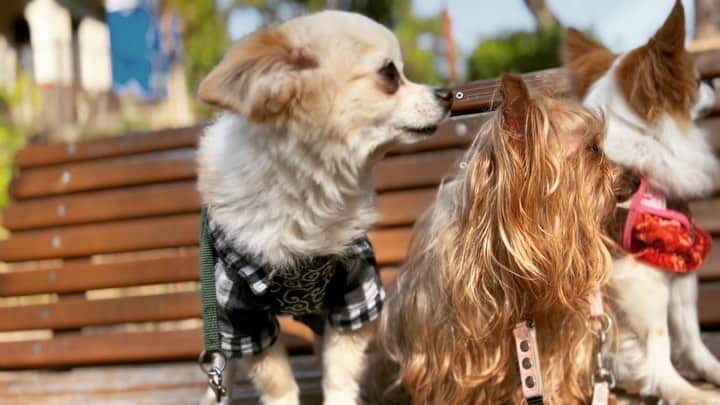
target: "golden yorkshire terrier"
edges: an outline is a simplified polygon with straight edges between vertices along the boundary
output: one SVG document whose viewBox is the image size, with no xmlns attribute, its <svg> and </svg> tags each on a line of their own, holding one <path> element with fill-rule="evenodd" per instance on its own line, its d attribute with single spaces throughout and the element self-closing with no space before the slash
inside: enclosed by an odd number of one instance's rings
<svg viewBox="0 0 720 405">
<path fill-rule="evenodd" d="M 434 205 L 418 221 L 405 266 L 381 316 L 377 340 L 370 353 L 363 398 L 369 404 L 480 404 L 521 403 L 523 399 L 519 382 L 513 326 L 528 319 L 535 322 L 546 403 L 587 403 L 592 393 L 593 354 L 596 344 L 588 327 L 590 294 L 607 283 L 611 273 L 611 258 L 603 228 L 615 205 L 615 180 L 621 176 L 599 148 L 604 138 L 604 121 L 575 102 L 531 95 L 521 77 L 506 75 L 501 78 L 502 107 L 484 126 L 466 156 L 458 177 L 442 185 Z"/>
</svg>

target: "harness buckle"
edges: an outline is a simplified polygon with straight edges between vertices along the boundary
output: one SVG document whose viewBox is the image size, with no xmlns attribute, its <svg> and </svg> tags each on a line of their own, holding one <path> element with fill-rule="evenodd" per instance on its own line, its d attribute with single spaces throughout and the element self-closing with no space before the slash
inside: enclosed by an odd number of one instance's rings
<svg viewBox="0 0 720 405">
<path fill-rule="evenodd" d="M 201 369 L 208 377 L 208 385 L 215 395 L 216 401 L 218 404 L 226 394 L 227 396 L 227 391 L 223 383 L 222 373 L 226 366 L 227 361 L 225 357 L 222 353 L 216 351 L 212 352 L 203 351 L 198 358 L 198 362 Z"/>
</svg>

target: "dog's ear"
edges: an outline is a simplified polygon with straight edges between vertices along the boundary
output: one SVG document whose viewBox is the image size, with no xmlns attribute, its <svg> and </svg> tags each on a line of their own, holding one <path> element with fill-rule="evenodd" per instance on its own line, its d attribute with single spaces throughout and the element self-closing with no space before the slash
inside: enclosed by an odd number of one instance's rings
<svg viewBox="0 0 720 405">
<path fill-rule="evenodd" d="M 503 102 L 501 108 L 501 112 L 503 119 L 503 128 L 507 129 L 513 133 L 519 133 L 524 134 L 528 117 L 528 113 L 532 102 L 527 86 L 520 76 L 507 74 L 502 74 L 500 90 L 503 98 Z"/>
<path fill-rule="evenodd" d="M 233 111 L 253 120 L 262 121 L 282 113 L 287 110 L 293 101 L 299 97 L 302 87 L 302 72 L 317 67 L 318 61 L 304 48 L 294 47 L 283 32 L 273 29 L 263 29 L 254 33 L 234 47 L 200 84 L 198 92 L 200 99 L 209 104 Z"/>
<path fill-rule="evenodd" d="M 570 71 L 575 89 L 578 95 L 584 96 L 590 86 L 604 74 L 611 66 L 616 57 L 610 50 L 598 43 L 588 38 L 579 31 L 573 28 L 569 28 L 566 33 L 563 51 L 564 64 Z"/>
<path fill-rule="evenodd" d="M 671 53 L 684 51 L 685 31 L 685 16 L 684 9 L 680 0 L 676 0 L 675 4 L 673 8 L 664 23 L 650 40 L 649 44 L 658 51 Z"/>
<path fill-rule="evenodd" d="M 682 3 L 678 0 L 663 25 L 649 41 L 646 45 L 627 54 L 619 65 L 617 71 L 618 84 L 631 108 L 640 116 L 649 122 L 655 122 L 662 113 L 669 113 L 675 118 L 685 121 L 690 121 L 690 111 L 697 96 L 697 85 L 695 79 L 695 70 L 692 57 L 684 48 L 685 30 L 685 18 Z"/>
</svg>

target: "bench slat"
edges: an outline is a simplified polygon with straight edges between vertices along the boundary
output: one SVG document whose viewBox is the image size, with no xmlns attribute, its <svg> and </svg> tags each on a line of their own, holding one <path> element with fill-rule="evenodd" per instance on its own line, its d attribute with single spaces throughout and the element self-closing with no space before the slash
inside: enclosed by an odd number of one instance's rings
<svg viewBox="0 0 720 405">
<path fill-rule="evenodd" d="M 698 311 L 701 325 L 706 327 L 711 326 L 716 326 L 720 325 L 720 307 L 718 304 L 718 297 L 720 297 L 720 282 L 705 282 L 700 284 L 698 304 Z"/>
<path fill-rule="evenodd" d="M 696 224 L 712 234 L 720 235 L 720 196 L 712 198 L 690 202 L 690 209 Z"/>
<path fill-rule="evenodd" d="M 707 259 L 703 265 L 698 271 L 698 275 L 701 281 L 720 281 L 720 238 L 716 236 L 713 240 L 713 247 L 711 250 Z"/>
<path fill-rule="evenodd" d="M 155 216 L 197 212 L 200 208 L 200 199 L 195 181 L 187 181 L 84 193 L 18 202 L 10 206 L 4 213 L 4 227 L 11 231 L 20 231 L 41 228 Z M 378 200 L 380 216 L 377 226 L 386 226 L 411 224 L 428 205 L 435 193 L 435 187 L 426 189 L 408 190 L 381 193 Z"/>
<path fill-rule="evenodd" d="M 44 329 L 70 329 L 88 326 L 110 325 L 125 323 L 153 322 L 194 318 L 200 317 L 200 298 L 198 292 L 182 292 L 165 294 L 119 298 L 91 300 L 79 299 L 68 300 L 44 305 L 34 305 L 0 308 L 0 331 Z"/>
<path fill-rule="evenodd" d="M 103 254 L 176 247 L 195 246 L 198 241 L 199 217 L 197 213 L 99 224 L 67 227 L 55 230 L 30 231 L 17 233 L 9 240 L 0 241 L 0 260 L 11 262 L 45 259 L 79 257 Z M 407 228 L 377 230 L 370 232 L 371 241 L 378 247 L 377 252 L 378 261 L 386 263 L 395 263 L 402 260 L 410 231 L 408 226 Z"/>
<path fill-rule="evenodd" d="M 43 259 L 77 257 L 99 254 L 195 245 L 198 240 L 199 214 L 189 214 L 146 219 L 119 221 L 119 222 L 67 227 L 54 230 L 31 231 L 14 233 L 11 239 L 0 242 L 0 260 L 11 262 Z"/>
<path fill-rule="evenodd" d="M 437 188 L 428 188 L 382 193 L 378 199 L 378 208 L 381 215 L 376 225 L 387 226 L 412 225 L 418 218 L 433 202 L 437 193 Z M 379 245 L 376 249 L 382 249 Z"/>
<path fill-rule="evenodd" d="M 707 131 L 708 135 L 708 139 L 710 144 L 716 151 L 720 152 L 720 117 L 710 117 L 712 118 L 707 118 L 700 121 L 699 126 Z"/>
<path fill-rule="evenodd" d="M 73 192 L 117 187 L 194 178 L 196 172 L 195 151 L 191 149 L 180 149 L 175 151 L 135 156 L 131 158 L 122 158 L 110 160 L 75 164 L 45 168 L 30 169 L 23 172 L 12 181 L 10 188 L 11 195 L 17 199 L 24 199 Z"/>
<path fill-rule="evenodd" d="M 183 181 L 170 183 L 77 194 L 17 202 L 9 207 L 4 213 L 4 227 L 12 231 L 24 230 L 72 224 L 77 224 L 135 218 L 159 215 L 166 215 L 198 211 L 200 206 L 200 200 L 195 181 Z"/>
<path fill-rule="evenodd" d="M 169 154 L 153 154 L 109 161 L 76 164 L 59 167 L 33 169 L 23 173 L 12 182 L 11 194 L 18 199 L 55 195 L 65 193 L 170 181 L 195 178 L 195 154 L 193 150 L 179 150 Z M 456 158 L 462 154 L 461 150 L 452 149 L 408 155 L 392 156 L 378 163 L 376 174 L 377 190 L 402 189 L 432 185 L 436 185 Z"/>
<path fill-rule="evenodd" d="M 702 78 L 714 78 L 720 76 L 720 51 L 716 50 L 709 50 L 707 51 L 693 52 L 694 61 L 699 72 Z"/>
<path fill-rule="evenodd" d="M 19 368 L 52 367 L 99 364 L 110 364 L 194 359 L 201 348 L 201 331 L 195 329 L 166 332 L 119 333 L 86 336 L 80 335 L 66 335 L 50 340 L 0 343 L 0 369 Z M 284 340 L 291 352 L 309 352 L 311 345 L 311 335 L 307 328 L 287 318 L 281 318 L 281 324 Z M 700 291 L 700 318 L 704 326 L 717 325 L 720 321 L 720 312 L 715 304 L 714 298 L 719 292 L 717 282 L 712 285 L 703 284 Z"/>
<path fill-rule="evenodd" d="M 502 97 L 499 92 L 499 88 L 500 82 L 496 79 L 488 79 L 473 82 L 458 86 L 454 91 L 455 98 L 452 108 L 453 114 L 476 113 L 490 110 L 502 101 Z M 542 93 L 561 96 L 570 93 L 571 89 L 570 79 L 563 68 L 555 68 L 529 73 L 521 75 L 530 88 Z M 463 93 L 461 99 L 459 93 Z"/>
<path fill-rule="evenodd" d="M 195 360 L 202 349 L 202 331 L 198 329 L 187 330 L 100 334 L 94 335 L 67 335 L 48 340 L 25 341 L 0 343 L 0 350 L 3 354 L 0 358 L 0 369 L 43 368 L 63 367 L 85 365 L 133 363 L 147 363 L 159 361 Z M 305 326 L 286 318 L 280 318 L 283 342 L 291 353 L 310 353 L 312 345 L 311 332 Z"/>
<path fill-rule="evenodd" d="M 195 126 L 137 133 L 132 133 L 122 136 L 109 138 L 89 140 L 75 143 L 38 143 L 29 145 L 17 153 L 15 160 L 15 166 L 20 169 L 26 169 L 108 158 L 114 158 L 131 155 L 183 148 L 195 147 L 206 124 L 195 125 Z M 486 118 L 478 120 L 477 116 L 469 115 L 451 119 L 443 123 L 435 135 L 421 142 L 396 148 L 390 154 L 411 153 L 466 145 L 471 141 L 479 126 Z M 458 130 L 457 124 L 463 124 L 467 127 Z"/>
<path fill-rule="evenodd" d="M 196 281 L 198 277 L 198 257 L 197 248 L 193 247 L 176 256 L 127 260 L 108 263 L 75 263 L 65 264 L 57 268 L 38 270 L 0 273 L 0 297 L 5 297 L 35 294 L 80 292 L 95 289 L 122 287 L 189 281 Z"/>
<path fill-rule="evenodd" d="M 459 161 L 465 151 L 458 149 L 447 150 L 391 157 L 380 162 L 376 170 L 376 190 L 381 191 L 416 188 L 421 187 L 436 186 L 446 175 L 456 172 L 453 168 Z"/>
<path fill-rule="evenodd" d="M 195 318 L 201 318 L 201 303 L 199 291 L 183 292 L 89 300 L 83 298 L 60 301 L 55 303 L 9 307 L 0 307 L 0 332 L 22 330 L 51 329 L 72 329 L 85 327 L 133 323 L 154 322 Z M 395 268 L 381 268 L 382 283 L 390 288 L 396 274 Z M 194 280 L 198 275 L 198 269 L 194 268 Z"/>
<path fill-rule="evenodd" d="M 195 126 L 144 132 L 132 133 L 119 137 L 89 140 L 76 143 L 42 143 L 30 145 L 17 153 L 14 164 L 20 169 L 40 166 L 128 155 L 195 146 L 205 124 Z"/>
</svg>

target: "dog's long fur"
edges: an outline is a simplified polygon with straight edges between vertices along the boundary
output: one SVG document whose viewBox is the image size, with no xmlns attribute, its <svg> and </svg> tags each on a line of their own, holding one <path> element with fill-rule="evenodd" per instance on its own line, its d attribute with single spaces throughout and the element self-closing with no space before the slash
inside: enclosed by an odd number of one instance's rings
<svg viewBox="0 0 720 405">
<path fill-rule="evenodd" d="M 204 80 L 199 89 L 200 99 L 228 111 L 206 130 L 199 147 L 199 191 L 211 214 L 237 250 L 252 256 L 259 264 L 278 267 L 291 266 L 299 259 L 343 253 L 352 241 L 365 234 L 377 217 L 374 200 L 373 167 L 392 145 L 419 141 L 427 136 L 447 114 L 451 99 L 449 90 L 439 91 L 428 86 L 412 83 L 403 76 L 399 44 L 390 31 L 366 17 L 350 13 L 327 11 L 294 19 L 272 28 L 263 29 L 242 40 Z M 359 331 L 342 332 L 327 327 L 323 350 L 323 384 L 326 403 L 335 405 L 354 404 L 364 349 L 370 333 L 368 325 Z M 282 343 L 278 341 L 272 348 L 245 362 L 264 404 L 298 404 L 298 391 Z M 213 403 L 210 391 L 206 401 Z"/>
<path fill-rule="evenodd" d="M 583 96 L 585 106 L 602 109 L 608 122 L 608 132 L 603 147 L 609 158 L 629 170 L 645 176 L 649 182 L 666 193 L 670 202 L 683 211 L 687 209 L 687 199 L 708 194 L 717 188 L 720 174 L 716 160 L 702 130 L 691 121 L 702 109 L 712 105 L 713 93 L 709 86 L 696 83 L 696 73 L 691 56 L 684 47 L 685 21 L 682 4 L 677 1 L 664 24 L 646 45 L 622 55 L 615 55 L 602 46 L 591 41 L 575 30 L 568 30 L 565 49 L 566 65 L 574 76 L 578 94 Z M 615 256 L 611 288 L 619 321 L 619 345 L 613 355 L 614 370 L 620 386 L 630 391 L 659 396 L 671 403 L 720 403 L 720 394 L 698 390 L 683 379 L 673 366 L 671 360 L 696 376 L 720 385 L 720 365 L 701 341 L 697 315 L 697 278 L 696 274 L 674 275 L 640 262 L 625 254 Z M 590 64 L 602 69 L 593 71 L 586 69 Z M 624 220 L 622 210 L 618 210 L 619 219 Z"/>
<path fill-rule="evenodd" d="M 598 147 L 604 133 L 603 121 L 576 103 L 539 96 L 530 98 L 522 79 L 504 75 L 501 90 L 505 100 L 498 114 L 483 126 L 475 142 L 465 156 L 466 167 L 457 178 L 442 185 L 437 200 L 416 225 L 408 259 L 381 318 L 378 346 L 368 371 L 367 403 L 400 403 L 408 393 L 415 404 L 487 404 L 521 402 L 512 330 L 516 322 L 532 319 L 536 322 L 547 401 L 551 403 L 579 403 L 589 399 L 593 339 L 587 327 L 590 293 L 606 283 L 610 275 L 610 260 L 602 227 L 614 204 L 613 183 L 615 172 Z"/>
</svg>

